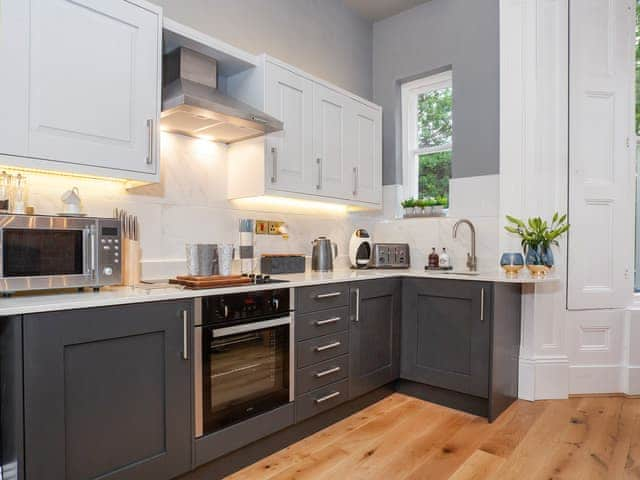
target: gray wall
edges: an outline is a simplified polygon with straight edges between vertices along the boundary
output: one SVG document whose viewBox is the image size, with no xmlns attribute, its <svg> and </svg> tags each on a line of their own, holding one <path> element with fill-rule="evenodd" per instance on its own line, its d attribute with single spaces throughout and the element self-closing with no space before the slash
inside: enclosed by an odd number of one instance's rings
<svg viewBox="0 0 640 480">
<path fill-rule="evenodd" d="M 383 181 L 385 185 L 402 183 L 402 162 L 400 92 L 401 83 L 450 66 L 453 70 L 454 126 L 454 145 L 452 165 L 453 178 L 495 174 L 499 173 L 499 59 L 498 0 L 433 0 L 425 4 L 373 24 L 373 80 L 374 102 L 383 106 Z"/>
<path fill-rule="evenodd" d="M 342 0 L 151 0 L 163 8 L 166 16 L 252 53 L 267 53 L 316 76 L 369 99 L 372 97 L 372 25 L 345 7 Z"/>
</svg>

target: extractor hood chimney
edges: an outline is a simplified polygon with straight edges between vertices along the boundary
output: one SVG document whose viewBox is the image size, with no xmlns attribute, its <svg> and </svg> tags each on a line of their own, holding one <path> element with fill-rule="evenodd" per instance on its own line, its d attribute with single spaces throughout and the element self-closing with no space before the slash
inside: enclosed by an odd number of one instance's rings
<svg viewBox="0 0 640 480">
<path fill-rule="evenodd" d="M 263 135 L 284 129 L 282 122 L 236 99 L 221 93 L 217 88 L 217 64 L 216 60 L 189 49 L 181 47 L 163 57 L 163 81 L 161 127 L 165 131 L 222 142 L 227 144 Z"/>
</svg>

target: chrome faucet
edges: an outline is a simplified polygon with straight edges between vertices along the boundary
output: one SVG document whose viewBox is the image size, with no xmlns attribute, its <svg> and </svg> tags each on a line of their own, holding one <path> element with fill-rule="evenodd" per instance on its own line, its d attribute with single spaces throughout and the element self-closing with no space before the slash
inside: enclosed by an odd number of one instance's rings
<svg viewBox="0 0 640 480">
<path fill-rule="evenodd" d="M 462 219 L 454 224 L 452 235 L 455 240 L 457 233 L 458 227 L 463 223 L 468 225 L 470 229 L 471 233 L 471 253 L 467 253 L 467 260 L 466 264 L 469 270 L 473 272 L 477 270 L 476 243 L 476 235 L 475 228 L 471 221 L 467 219 Z"/>
</svg>

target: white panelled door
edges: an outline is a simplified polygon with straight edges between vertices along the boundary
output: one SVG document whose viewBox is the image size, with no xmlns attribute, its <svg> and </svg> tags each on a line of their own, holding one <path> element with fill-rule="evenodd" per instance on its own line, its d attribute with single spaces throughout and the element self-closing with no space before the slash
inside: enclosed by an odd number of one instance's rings
<svg viewBox="0 0 640 480">
<path fill-rule="evenodd" d="M 315 83 L 314 90 L 314 106 L 313 110 L 314 120 L 314 156 L 315 162 L 314 182 L 316 194 L 322 196 L 341 198 L 352 198 L 352 183 L 351 162 L 348 155 L 346 135 L 348 131 L 347 126 L 349 122 L 349 112 L 351 99 L 335 91 Z"/>
<path fill-rule="evenodd" d="M 572 227 L 569 233 L 568 304 L 569 309 L 589 309 L 623 307 L 627 305 L 633 288 L 633 140 L 633 76 L 635 17 L 635 4 L 633 0 L 572 0 L 570 11 L 570 186 L 569 219 Z"/>
<path fill-rule="evenodd" d="M 352 131 L 348 136 L 347 140 L 354 150 L 350 155 L 352 162 L 352 198 L 359 201 L 380 204 L 382 200 L 381 123 L 381 111 L 354 100 L 352 101 L 351 126 Z"/>
<path fill-rule="evenodd" d="M 0 134 L 0 152 L 62 162 L 153 174 L 157 169 L 153 133 L 159 115 L 160 13 L 123 0 L 0 0 L 2 4 L 2 21 L 12 38 L 0 48 L 0 59 L 11 78 L 0 80 L 5 115 L 18 121 L 12 129 L 13 141 L 7 141 L 6 134 Z M 4 86 L 8 83 L 22 88 L 7 91 Z M 11 99 L 14 94 L 19 100 Z"/>
<path fill-rule="evenodd" d="M 313 155 L 312 145 L 313 139 L 312 130 L 313 82 L 281 66 L 266 61 L 265 112 L 281 120 L 284 124 L 284 130 L 269 135 L 266 143 L 267 163 L 266 167 L 268 188 L 293 192 L 307 193 L 313 189 L 313 167 L 310 160 Z"/>
</svg>

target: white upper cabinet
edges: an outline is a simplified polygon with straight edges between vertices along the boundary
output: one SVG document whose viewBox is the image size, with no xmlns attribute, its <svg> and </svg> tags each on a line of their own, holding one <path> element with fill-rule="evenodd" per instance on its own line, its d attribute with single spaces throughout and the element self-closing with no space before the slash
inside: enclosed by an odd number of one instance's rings
<svg viewBox="0 0 640 480">
<path fill-rule="evenodd" d="M 352 183 L 351 194 L 353 198 L 363 202 L 382 204 L 382 180 L 381 159 L 382 153 L 381 130 L 381 111 L 353 100 L 352 106 L 354 110 L 351 117 L 355 124 L 353 128 L 354 135 L 353 140 L 350 144 L 355 151 L 349 153 L 352 160 L 352 169 L 351 173 Z"/>
<path fill-rule="evenodd" d="M 8 74 L 0 77 L 0 95 L 5 111 L 0 122 L 0 154 L 12 156 L 2 158 L 2 163 L 19 166 L 43 168 L 114 177 L 153 181 L 159 171 L 155 129 L 160 111 L 161 10 L 144 2 L 117 0 L 0 0 L 2 10 L 0 34 L 0 60 Z"/>
<path fill-rule="evenodd" d="M 348 179 L 350 175 L 348 163 L 352 160 L 348 157 L 347 144 L 352 138 L 345 138 L 353 134 L 349 128 L 349 107 L 351 99 L 321 85 L 315 85 L 314 92 L 314 145 L 316 169 L 316 179 L 315 186 L 318 195 L 339 198 L 349 198 L 349 184 Z"/>
<path fill-rule="evenodd" d="M 228 93 L 283 121 L 285 130 L 267 135 L 266 139 L 241 142 L 229 146 L 229 177 L 228 188 L 229 198 L 252 197 L 264 195 L 283 195 L 322 200 L 329 200 L 377 209 L 382 205 L 381 108 L 268 56 L 262 56 L 262 61 L 257 68 L 242 72 L 227 79 Z M 265 178 L 247 180 L 247 170 Z"/>
<path fill-rule="evenodd" d="M 269 135 L 267 143 L 267 181 L 272 189 L 303 193 L 309 192 L 312 183 L 312 167 L 308 161 L 312 154 L 312 121 L 313 83 L 309 80 L 277 65 L 266 63 L 265 102 L 265 112 L 279 119 L 287 125 L 287 129 Z"/>
</svg>

